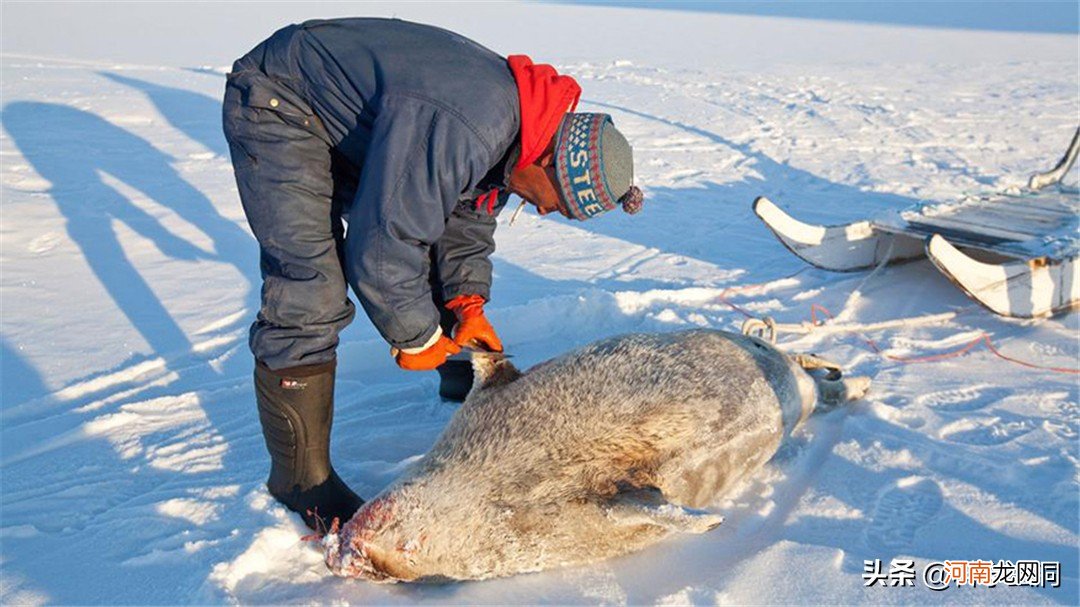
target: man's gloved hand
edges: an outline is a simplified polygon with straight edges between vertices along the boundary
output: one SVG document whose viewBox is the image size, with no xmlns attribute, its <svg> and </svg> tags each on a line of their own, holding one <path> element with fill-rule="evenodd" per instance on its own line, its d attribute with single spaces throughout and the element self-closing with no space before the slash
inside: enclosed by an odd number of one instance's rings
<svg viewBox="0 0 1080 607">
<path fill-rule="evenodd" d="M 415 353 L 407 353 L 393 347 L 391 352 L 401 369 L 419 371 L 424 370 L 433 370 L 443 364 L 449 356 L 460 352 L 461 348 L 453 341 L 442 334 L 435 343 L 422 351 Z"/>
<path fill-rule="evenodd" d="M 446 308 L 454 312 L 457 317 L 458 322 L 454 329 L 454 341 L 459 347 L 471 346 L 495 352 L 503 352 L 503 346 L 490 323 L 484 315 L 483 307 L 485 300 L 481 295 L 460 295 L 447 302 Z"/>
</svg>

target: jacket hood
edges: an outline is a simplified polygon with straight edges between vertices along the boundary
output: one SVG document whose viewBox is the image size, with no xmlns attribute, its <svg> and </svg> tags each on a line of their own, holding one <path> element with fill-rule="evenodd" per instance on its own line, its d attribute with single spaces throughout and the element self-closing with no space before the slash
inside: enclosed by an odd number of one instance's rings
<svg viewBox="0 0 1080 607">
<path fill-rule="evenodd" d="M 516 83 L 519 95 L 521 124 L 520 141 L 520 154 L 514 167 L 519 168 L 532 163 L 541 155 L 555 134 L 564 115 L 575 109 L 581 94 L 581 88 L 572 77 L 558 74 L 552 66 L 545 64 L 534 64 L 527 55 L 510 55 L 507 61 Z"/>
</svg>

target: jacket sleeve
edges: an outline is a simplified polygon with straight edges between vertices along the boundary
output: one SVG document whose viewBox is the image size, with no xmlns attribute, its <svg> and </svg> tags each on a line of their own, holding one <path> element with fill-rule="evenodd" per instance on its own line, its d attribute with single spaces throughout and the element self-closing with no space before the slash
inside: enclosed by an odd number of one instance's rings
<svg viewBox="0 0 1080 607">
<path fill-rule="evenodd" d="M 384 339 L 399 349 L 417 349 L 433 343 L 440 333 L 439 314 L 433 302 L 429 281 L 431 248 L 444 234 L 446 223 L 462 192 L 471 189 L 493 163 L 491 147 L 455 113 L 417 96 L 399 94 L 384 98 L 374 125 L 350 219 L 345 246 L 345 274 L 371 320 Z"/>
<path fill-rule="evenodd" d="M 436 274 L 444 302 L 464 294 L 478 294 L 489 300 L 492 278 L 492 264 L 489 258 L 495 249 L 494 234 L 496 227 L 496 217 L 485 210 L 475 210 L 472 200 L 462 200 L 455 207 L 446 224 L 444 233 L 433 248 Z M 508 194 L 500 193 L 496 211 L 506 204 Z"/>
</svg>

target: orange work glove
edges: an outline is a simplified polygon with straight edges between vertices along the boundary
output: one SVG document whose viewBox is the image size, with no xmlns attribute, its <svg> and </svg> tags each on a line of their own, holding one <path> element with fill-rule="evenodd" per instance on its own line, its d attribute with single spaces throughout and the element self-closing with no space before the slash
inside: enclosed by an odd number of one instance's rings
<svg viewBox="0 0 1080 607">
<path fill-rule="evenodd" d="M 458 320 L 457 324 L 454 329 L 454 340 L 456 344 L 463 347 L 468 346 L 476 347 L 495 352 L 503 352 L 503 346 L 490 323 L 484 315 L 483 307 L 485 300 L 481 295 L 460 295 L 447 302 L 446 308 L 454 312 Z"/>
<path fill-rule="evenodd" d="M 441 335 L 435 344 L 417 353 L 407 353 L 393 347 L 391 351 L 399 367 L 403 369 L 416 371 L 427 370 L 434 370 L 445 362 L 448 356 L 458 353 L 461 349 L 456 343 L 444 335 Z"/>
</svg>

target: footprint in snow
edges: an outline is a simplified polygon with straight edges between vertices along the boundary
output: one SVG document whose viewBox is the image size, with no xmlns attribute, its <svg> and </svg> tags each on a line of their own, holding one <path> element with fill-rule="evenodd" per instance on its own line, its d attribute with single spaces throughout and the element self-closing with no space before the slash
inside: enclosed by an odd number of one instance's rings
<svg viewBox="0 0 1080 607">
<path fill-rule="evenodd" d="M 949 412 L 962 412 L 979 410 L 1007 396 L 1008 392 L 1003 389 L 985 386 L 976 385 L 968 387 L 930 392 L 917 398 L 918 403 L 940 411 Z"/>
<path fill-rule="evenodd" d="M 943 426 L 939 432 L 940 437 L 951 442 L 975 446 L 992 446 L 1006 443 L 1027 434 L 1035 429 L 1035 424 L 1029 419 L 1023 417 L 1002 415 L 986 418 L 963 418 Z"/>
<path fill-rule="evenodd" d="M 880 493 L 875 505 L 871 520 L 864 533 L 866 546 L 876 553 L 883 550 L 897 551 L 906 549 L 910 547 L 918 530 L 930 521 L 942 507 L 943 499 L 941 488 L 934 480 L 918 477 L 908 477 L 894 483 Z"/>
</svg>

